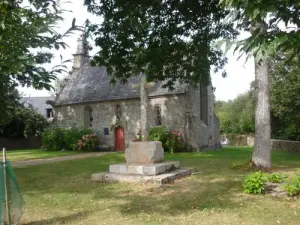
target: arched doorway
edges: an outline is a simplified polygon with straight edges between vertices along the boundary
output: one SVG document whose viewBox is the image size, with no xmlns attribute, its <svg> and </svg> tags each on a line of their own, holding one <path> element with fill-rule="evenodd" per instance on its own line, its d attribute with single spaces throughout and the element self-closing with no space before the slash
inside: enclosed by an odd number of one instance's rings
<svg viewBox="0 0 300 225">
<path fill-rule="evenodd" d="M 125 139 L 124 128 L 122 127 L 116 127 L 115 130 L 115 147 L 116 151 L 124 151 L 125 149 Z"/>
</svg>

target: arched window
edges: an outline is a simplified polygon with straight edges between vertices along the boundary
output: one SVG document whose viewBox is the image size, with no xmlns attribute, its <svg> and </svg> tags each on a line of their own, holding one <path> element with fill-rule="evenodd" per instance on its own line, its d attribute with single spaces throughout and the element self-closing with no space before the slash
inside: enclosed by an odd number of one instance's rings
<svg viewBox="0 0 300 225">
<path fill-rule="evenodd" d="M 162 118 L 161 111 L 161 107 L 158 103 L 157 106 L 156 104 L 154 108 L 155 110 L 155 122 L 157 126 L 163 125 L 162 124 Z"/>
<path fill-rule="evenodd" d="M 93 127 L 93 115 L 92 108 L 88 106 L 87 105 L 84 109 L 84 128 L 88 128 Z"/>
<path fill-rule="evenodd" d="M 115 111 L 116 117 L 119 121 L 120 120 L 122 115 L 121 108 L 121 107 L 118 103 L 116 106 L 116 111 L 115 109 L 116 113 Z"/>
</svg>

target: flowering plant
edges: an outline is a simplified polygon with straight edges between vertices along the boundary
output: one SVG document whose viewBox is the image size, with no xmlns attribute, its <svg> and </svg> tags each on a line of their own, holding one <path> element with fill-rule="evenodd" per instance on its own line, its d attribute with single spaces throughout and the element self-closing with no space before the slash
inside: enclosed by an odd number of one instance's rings
<svg viewBox="0 0 300 225">
<path fill-rule="evenodd" d="M 152 141 L 158 141 L 162 142 L 162 145 L 165 151 L 169 151 L 171 153 L 183 151 L 185 147 L 185 144 L 182 132 L 171 132 L 168 128 L 163 126 L 158 126 L 160 127 L 152 127 L 149 132 L 149 140 Z"/>
<path fill-rule="evenodd" d="M 170 133 L 169 137 L 167 141 L 167 145 L 169 148 L 169 152 L 173 154 L 175 152 L 177 152 L 181 150 L 184 146 L 183 137 L 183 133 L 181 132 L 170 132 Z"/>
<path fill-rule="evenodd" d="M 83 135 L 81 139 L 77 141 L 78 150 L 92 151 L 96 149 L 96 148 L 99 144 L 99 139 L 97 135 L 95 134 L 86 134 L 88 135 Z"/>
<path fill-rule="evenodd" d="M 142 141 L 142 137 L 141 132 L 140 130 L 137 135 L 134 137 L 133 141 L 135 142 Z"/>
</svg>

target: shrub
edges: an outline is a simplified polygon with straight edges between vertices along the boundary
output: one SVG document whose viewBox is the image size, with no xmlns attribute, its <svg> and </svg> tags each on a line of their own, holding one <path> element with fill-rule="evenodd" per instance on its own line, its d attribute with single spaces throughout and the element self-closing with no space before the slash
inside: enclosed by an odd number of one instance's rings
<svg viewBox="0 0 300 225">
<path fill-rule="evenodd" d="M 12 115 L 12 120 L 2 128 L 2 135 L 6 137 L 22 138 L 25 137 L 27 138 L 31 136 L 40 136 L 48 126 L 49 124 L 45 118 L 41 115 L 32 109 L 20 107 L 18 107 L 19 108 L 16 108 L 13 117 Z"/>
<path fill-rule="evenodd" d="M 42 135 L 42 147 L 47 150 L 61 150 L 65 148 L 64 134 L 63 129 L 59 128 L 54 128 L 50 129 L 47 129 Z"/>
<path fill-rule="evenodd" d="M 134 137 L 133 141 L 135 142 L 142 141 L 142 135 L 140 130 L 137 135 Z"/>
<path fill-rule="evenodd" d="M 184 146 L 183 137 L 182 133 L 180 133 L 172 132 L 169 137 L 169 138 L 166 143 L 169 149 L 169 151 L 170 153 L 179 152 L 183 150 Z"/>
<path fill-rule="evenodd" d="M 284 188 L 288 193 L 290 196 L 294 196 L 300 194 L 300 175 L 297 175 L 296 178 L 295 178 L 290 182 L 284 186 Z"/>
<path fill-rule="evenodd" d="M 169 147 L 167 146 L 167 142 L 170 137 L 170 131 L 164 126 L 158 126 L 156 127 L 152 127 L 149 132 L 149 140 L 152 141 L 158 141 L 162 142 L 162 145 L 165 151 L 169 151 Z"/>
<path fill-rule="evenodd" d="M 260 194 L 264 192 L 264 190 L 265 182 L 268 181 L 274 183 L 281 183 L 285 181 L 285 180 L 288 176 L 285 174 L 279 173 L 275 173 L 267 175 L 263 174 L 260 170 L 259 172 L 254 173 L 247 176 L 244 182 L 244 190 L 246 193 L 255 194 Z M 300 174 L 297 174 L 297 175 L 294 179 L 290 181 L 285 185 L 284 184 L 283 189 L 287 191 L 290 196 L 294 196 L 300 194 Z"/>
<path fill-rule="evenodd" d="M 85 135 L 91 134 L 94 132 L 90 129 L 86 129 L 73 128 L 69 129 L 64 129 L 63 133 L 65 145 L 65 149 L 70 150 L 77 150 L 78 148 L 77 142 Z"/>
<path fill-rule="evenodd" d="M 165 126 L 161 126 L 157 127 L 152 127 L 149 132 L 149 140 L 152 141 L 158 141 L 162 142 L 162 145 L 165 151 L 169 151 L 170 153 L 179 152 L 184 150 L 185 144 L 183 138 L 183 134 L 169 131 Z"/>
<path fill-rule="evenodd" d="M 77 142 L 78 150 L 91 151 L 95 150 L 99 143 L 99 139 L 97 135 L 95 134 L 86 134 L 88 135 L 83 135 L 81 139 Z"/>
<path fill-rule="evenodd" d="M 42 144 L 44 149 L 49 150 L 77 150 L 78 148 L 78 144 L 77 146 L 78 140 L 80 140 L 85 135 L 91 134 L 94 132 L 90 129 L 85 129 L 73 128 L 69 129 L 57 128 L 52 128 L 45 131 L 42 136 Z"/>
<path fill-rule="evenodd" d="M 267 175 L 267 178 L 269 182 L 276 183 L 282 183 L 287 177 L 287 175 L 286 174 L 278 173 L 272 173 L 274 174 Z"/>
<path fill-rule="evenodd" d="M 244 190 L 246 193 L 253 194 L 260 194 L 264 192 L 264 185 L 267 180 L 267 176 L 260 171 L 251 174 L 246 177 L 244 181 Z"/>
</svg>

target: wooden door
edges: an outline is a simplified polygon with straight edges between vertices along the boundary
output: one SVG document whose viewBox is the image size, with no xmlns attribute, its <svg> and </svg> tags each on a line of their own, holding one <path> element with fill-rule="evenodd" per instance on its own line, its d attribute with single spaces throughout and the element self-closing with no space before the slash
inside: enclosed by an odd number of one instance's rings
<svg viewBox="0 0 300 225">
<path fill-rule="evenodd" d="M 115 129 L 115 147 L 116 151 L 124 151 L 125 149 L 125 141 L 124 132 L 124 128 L 120 127 L 119 127 Z"/>
</svg>

